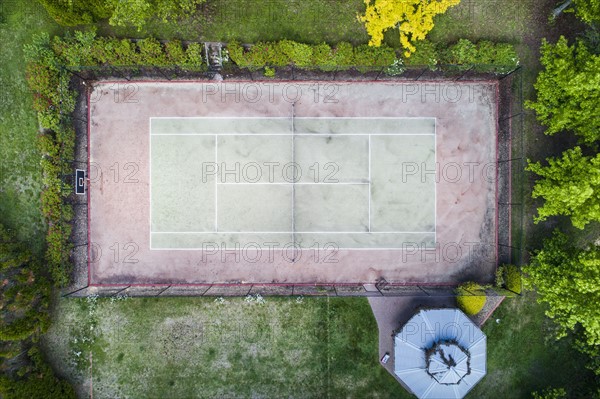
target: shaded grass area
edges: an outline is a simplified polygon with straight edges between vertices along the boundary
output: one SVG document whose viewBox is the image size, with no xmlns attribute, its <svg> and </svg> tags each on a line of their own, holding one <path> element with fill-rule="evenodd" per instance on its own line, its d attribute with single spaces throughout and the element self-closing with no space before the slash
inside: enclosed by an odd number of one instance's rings
<svg viewBox="0 0 600 399">
<path fill-rule="evenodd" d="M 488 354 L 487 375 L 470 395 L 475 398 L 531 398 L 531 392 L 540 391 L 547 387 L 564 387 L 569 394 L 569 398 L 586 398 L 594 381 L 593 373 L 585 368 L 587 358 L 572 349 L 572 342 L 569 337 L 558 341 L 554 340 L 554 323 L 544 315 L 545 306 L 536 303 L 534 293 L 528 292 L 521 297 L 506 299 L 482 329 L 487 334 Z M 498 324 L 495 319 L 501 319 Z"/>
<path fill-rule="evenodd" d="M 318 43 L 322 42 L 335 43 L 346 41 L 354 43 L 363 43 L 368 41 L 368 36 L 363 26 L 356 18 L 357 14 L 364 9 L 364 2 L 360 0 L 271 0 L 264 1 L 251 0 L 209 0 L 201 6 L 196 14 L 185 19 L 178 24 L 170 24 L 152 20 L 140 33 L 134 28 L 111 27 L 106 23 L 100 24 L 100 33 L 131 37 L 145 37 L 151 35 L 165 39 L 176 38 L 187 40 L 226 41 L 234 39 L 249 43 L 259 41 L 289 39 L 307 43 Z"/>
<path fill-rule="evenodd" d="M 220 303 L 211 298 L 138 298 L 122 300 L 98 299 L 94 301 L 83 299 L 59 300 L 54 325 L 44 339 L 48 354 L 57 368 L 83 392 L 89 392 L 90 351 L 92 353 L 94 398 L 127 397 L 212 398 L 219 397 L 329 397 L 380 398 L 409 397 L 397 383 L 378 363 L 377 325 L 366 299 L 340 298 L 304 299 L 300 302 L 295 298 L 269 298 L 263 303 L 236 298 Z"/>
<path fill-rule="evenodd" d="M 0 57 L 0 214 L 5 225 L 16 232 L 19 239 L 27 244 L 38 254 L 42 252 L 44 237 L 44 224 L 40 209 L 41 176 L 40 157 L 36 147 L 37 123 L 36 115 L 32 107 L 32 99 L 25 80 L 25 62 L 23 58 L 23 45 L 30 42 L 33 35 L 44 30 L 55 34 L 61 31 L 36 1 L 23 1 L 21 2 L 3 2 L 0 17 L 0 38 L 2 57 Z"/>
</svg>

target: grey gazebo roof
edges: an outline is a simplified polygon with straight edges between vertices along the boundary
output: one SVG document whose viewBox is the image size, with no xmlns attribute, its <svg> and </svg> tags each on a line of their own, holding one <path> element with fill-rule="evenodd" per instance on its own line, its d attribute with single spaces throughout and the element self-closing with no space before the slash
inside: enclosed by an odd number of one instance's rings
<svg viewBox="0 0 600 399">
<path fill-rule="evenodd" d="M 462 398 L 486 375 L 486 335 L 463 313 L 457 309 L 430 309 L 420 311 L 411 318 L 394 337 L 394 371 L 396 375 L 414 395 L 420 398 L 442 399 Z"/>
</svg>

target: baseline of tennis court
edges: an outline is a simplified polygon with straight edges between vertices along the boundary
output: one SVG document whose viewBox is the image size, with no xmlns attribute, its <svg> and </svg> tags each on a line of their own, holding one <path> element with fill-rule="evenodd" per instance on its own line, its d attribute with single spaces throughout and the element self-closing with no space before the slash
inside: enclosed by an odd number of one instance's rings
<svg viewBox="0 0 600 399">
<path fill-rule="evenodd" d="M 435 170 L 435 118 L 259 118 L 208 118 L 152 118 L 150 122 L 151 249 L 203 249 L 206 242 L 224 243 L 229 246 L 244 246 L 254 243 L 273 242 L 281 246 L 291 243 L 300 248 L 309 248 L 318 243 L 334 243 L 341 249 L 404 248 L 407 242 L 433 247 L 435 243 L 435 175 L 408 176 L 408 166 L 417 165 L 428 170 Z"/>
</svg>

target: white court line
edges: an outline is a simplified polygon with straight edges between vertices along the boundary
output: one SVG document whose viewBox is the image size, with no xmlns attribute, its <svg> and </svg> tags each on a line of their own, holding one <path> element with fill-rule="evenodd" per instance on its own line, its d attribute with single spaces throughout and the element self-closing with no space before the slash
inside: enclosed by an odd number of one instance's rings
<svg viewBox="0 0 600 399">
<path fill-rule="evenodd" d="M 294 233 L 291 231 L 218 231 L 220 232 L 205 231 L 189 232 L 191 231 L 179 232 L 163 232 L 151 231 L 151 234 L 284 234 L 288 235 Z M 297 234 L 434 234 L 434 231 L 418 232 L 396 231 L 378 231 L 374 232 L 362 231 L 296 231 Z"/>
<path fill-rule="evenodd" d="M 437 243 L 437 180 L 434 176 L 434 243 Z M 435 165 L 438 165 L 437 160 L 437 116 L 434 120 L 434 151 Z"/>
<path fill-rule="evenodd" d="M 214 179 L 215 177 L 215 232 L 218 232 L 218 182 L 218 178 L 215 174 Z M 218 164 L 218 137 L 215 133 L 214 137 L 215 139 L 215 164 Z"/>
<path fill-rule="evenodd" d="M 421 248 L 420 244 L 417 248 L 412 247 L 408 248 L 384 247 L 359 248 L 349 247 L 322 248 L 316 250 L 321 251 L 330 251 L 332 252 L 341 250 L 350 251 L 403 251 L 407 250 L 414 251 L 415 249 L 420 250 L 428 250 L 426 251 L 436 250 L 436 247 L 430 247 L 426 246 Z M 151 247 L 148 249 L 155 251 L 202 251 L 211 250 L 214 248 L 200 248 L 196 247 L 184 248 L 155 248 Z M 227 251 L 248 251 L 248 248 L 230 248 L 225 246 Z M 315 251 L 314 247 L 301 247 L 297 250 L 304 251 Z M 285 250 L 284 246 L 280 248 L 275 247 L 276 250 Z M 332 263 L 332 265 L 337 265 L 337 263 Z M 263 249 L 258 248 L 259 251 Z"/>
<path fill-rule="evenodd" d="M 292 165 L 295 165 L 295 133 L 295 101 L 291 106 L 291 130 L 292 136 L 291 143 L 292 161 Z M 292 238 L 292 242 L 296 242 L 295 233 L 296 235 L 295 227 L 296 229 L 295 222 L 295 192 L 296 184 L 292 184 L 291 203 L 291 222 Z"/>
<path fill-rule="evenodd" d="M 181 117 L 177 116 L 169 117 L 170 116 L 162 117 L 150 117 L 150 120 L 155 119 L 170 119 L 174 120 L 189 119 L 199 119 L 207 120 L 214 119 L 218 120 L 223 119 L 238 120 L 257 119 L 267 119 L 282 120 L 289 119 L 289 116 L 237 116 L 233 115 L 231 116 L 197 116 Z M 334 119 L 338 120 L 348 119 L 352 120 L 357 119 L 367 119 L 371 120 L 376 119 L 385 119 L 392 120 L 390 119 L 407 120 L 435 120 L 437 117 L 405 117 L 383 116 L 355 116 L 333 117 L 326 117 L 304 116 L 298 117 L 297 115 L 296 119 L 312 119 L 316 120 L 329 119 Z"/>
<path fill-rule="evenodd" d="M 152 125 L 150 120 L 149 127 L 149 158 L 148 156 L 149 178 L 149 218 L 148 222 L 149 224 L 149 231 L 152 232 Z M 152 237 L 150 233 L 149 238 L 149 247 L 152 248 Z"/>
<path fill-rule="evenodd" d="M 368 203 L 368 230 L 370 233 L 371 229 L 371 196 L 372 191 L 371 182 L 372 184 L 371 175 L 371 135 L 369 135 L 368 138 L 368 180 L 369 184 Z"/>
<path fill-rule="evenodd" d="M 293 133 L 288 133 L 218 133 L 219 136 L 258 136 L 256 137 L 265 136 L 313 136 L 317 137 L 322 136 L 363 136 L 367 135 L 376 136 L 434 136 L 436 133 L 425 133 L 421 134 L 417 133 Z M 216 134 L 214 133 L 155 133 L 150 136 L 211 136 Z"/>
<path fill-rule="evenodd" d="M 370 185 L 370 182 L 339 182 L 335 183 L 319 182 L 295 182 L 297 183 L 289 182 L 254 182 L 256 183 L 248 182 L 221 182 L 217 185 L 294 185 L 292 186 L 299 185 L 358 185 Z"/>
</svg>

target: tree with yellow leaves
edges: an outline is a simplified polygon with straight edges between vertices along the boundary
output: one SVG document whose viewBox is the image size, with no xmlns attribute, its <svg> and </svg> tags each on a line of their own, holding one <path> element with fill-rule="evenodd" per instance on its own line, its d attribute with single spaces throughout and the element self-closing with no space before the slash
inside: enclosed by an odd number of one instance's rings
<svg viewBox="0 0 600 399">
<path fill-rule="evenodd" d="M 381 45 L 384 33 L 387 29 L 399 28 L 400 42 L 404 50 L 404 54 L 407 58 L 416 50 L 414 42 L 425 39 L 427 33 L 434 27 L 433 16 L 444 13 L 449 8 L 458 4 L 461 0 L 364 0 L 366 5 L 365 15 L 359 15 L 358 19 L 365 24 L 367 31 L 371 38 L 369 45 L 377 47 Z"/>
</svg>

